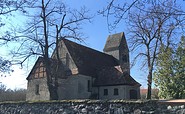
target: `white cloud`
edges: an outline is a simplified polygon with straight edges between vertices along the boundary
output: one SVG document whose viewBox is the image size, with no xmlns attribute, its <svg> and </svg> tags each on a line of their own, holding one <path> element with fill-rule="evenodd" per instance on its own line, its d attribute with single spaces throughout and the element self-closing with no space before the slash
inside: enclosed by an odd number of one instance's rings
<svg viewBox="0 0 185 114">
<path fill-rule="evenodd" d="M 27 74 L 24 69 L 20 69 L 18 66 L 14 66 L 14 68 L 13 66 L 14 72 L 12 72 L 10 76 L 2 77 L 0 77 L 0 82 L 3 82 L 1 83 L 7 86 L 7 88 L 13 89 L 17 89 L 22 88 L 26 89 L 27 85 L 27 79 L 26 81 Z"/>
</svg>

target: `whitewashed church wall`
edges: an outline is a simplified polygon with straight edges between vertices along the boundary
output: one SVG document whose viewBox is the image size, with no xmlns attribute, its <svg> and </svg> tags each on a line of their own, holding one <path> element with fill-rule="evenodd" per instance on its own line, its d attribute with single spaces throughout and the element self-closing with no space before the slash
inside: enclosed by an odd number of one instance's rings
<svg viewBox="0 0 185 114">
<path fill-rule="evenodd" d="M 50 98 L 50 96 L 47 84 L 46 78 L 40 78 L 42 79 L 37 79 L 29 80 L 27 86 L 26 100 L 28 101 L 33 100 L 49 100 Z"/>
<path fill-rule="evenodd" d="M 136 90 L 137 94 L 136 92 L 137 99 L 140 98 L 140 88 L 138 87 L 123 85 L 118 85 L 116 86 L 105 86 L 99 87 L 99 99 L 131 99 L 130 96 L 131 96 L 130 94 L 130 90 Z M 114 91 L 116 91 L 113 89 L 118 89 L 118 93 L 119 94 L 115 95 Z M 105 89 L 107 89 L 108 93 L 106 95 L 105 93 Z"/>
<path fill-rule="evenodd" d="M 119 85 L 121 86 L 105 86 L 99 87 L 99 99 L 127 99 L 128 98 L 125 86 Z M 118 95 L 114 95 L 114 89 L 118 89 Z M 108 90 L 108 94 L 106 95 L 104 94 L 104 90 L 107 89 Z"/>
<path fill-rule="evenodd" d="M 58 89 L 59 99 L 88 99 L 91 95 L 91 91 L 88 91 L 88 81 L 89 79 L 91 83 L 92 82 L 92 78 L 88 76 L 80 75 L 73 75 L 66 79 L 62 79 L 60 80 L 60 84 Z"/>
</svg>

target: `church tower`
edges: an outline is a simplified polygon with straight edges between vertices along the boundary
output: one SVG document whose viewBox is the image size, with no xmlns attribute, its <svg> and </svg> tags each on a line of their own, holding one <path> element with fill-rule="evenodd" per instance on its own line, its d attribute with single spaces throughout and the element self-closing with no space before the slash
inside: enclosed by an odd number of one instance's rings
<svg viewBox="0 0 185 114">
<path fill-rule="evenodd" d="M 111 55 L 116 58 L 119 62 L 122 70 L 124 71 L 122 72 L 126 72 L 130 74 L 130 68 L 129 55 L 129 51 L 125 36 L 123 32 L 121 33 L 119 33 L 111 35 L 108 36 L 106 43 L 103 50 L 104 52 L 105 53 Z"/>
</svg>

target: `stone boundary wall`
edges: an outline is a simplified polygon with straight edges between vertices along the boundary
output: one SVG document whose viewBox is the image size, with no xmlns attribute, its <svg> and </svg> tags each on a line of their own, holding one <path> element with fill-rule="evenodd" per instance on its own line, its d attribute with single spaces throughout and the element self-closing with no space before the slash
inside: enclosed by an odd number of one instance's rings
<svg viewBox="0 0 185 114">
<path fill-rule="evenodd" d="M 0 105 L 0 114 L 185 114 L 185 104 L 177 104 L 173 105 L 173 104 L 168 105 L 170 104 L 161 103 L 156 100 L 140 101 L 141 100 L 135 101 L 115 100 L 68 100 L 65 100 L 61 101 L 47 101 L 27 102 L 1 102 Z"/>
</svg>

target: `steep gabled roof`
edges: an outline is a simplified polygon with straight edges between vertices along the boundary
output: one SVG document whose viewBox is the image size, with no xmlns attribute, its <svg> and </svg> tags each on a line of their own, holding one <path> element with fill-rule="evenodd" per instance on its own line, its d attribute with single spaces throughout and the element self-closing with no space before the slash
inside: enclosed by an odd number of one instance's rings
<svg viewBox="0 0 185 114">
<path fill-rule="evenodd" d="M 120 67 L 118 67 L 119 64 L 117 60 L 112 56 L 95 50 L 79 44 L 73 42 L 66 39 L 63 39 L 63 41 L 67 48 L 73 60 L 78 68 L 79 73 L 82 74 L 89 76 L 95 77 L 96 78 L 95 81 L 94 86 L 104 86 L 119 85 L 123 85 L 140 86 L 140 84 L 132 78 L 129 74 L 125 73 L 123 73 Z"/>
<path fill-rule="evenodd" d="M 111 35 L 108 36 L 106 43 L 103 50 L 105 52 L 113 50 L 118 49 L 121 43 L 121 41 L 124 37 L 125 39 L 124 33 L 122 32 L 120 33 L 119 33 Z M 126 45 L 125 43 L 124 45 Z"/>
<path fill-rule="evenodd" d="M 102 68 L 100 71 L 99 69 L 98 76 L 95 80 L 94 86 L 105 86 L 120 85 L 126 85 L 137 86 L 141 86 L 138 82 L 133 79 L 128 73 L 122 73 L 118 68 L 114 67 L 106 67 Z"/>
<path fill-rule="evenodd" d="M 79 44 L 73 42 L 66 39 L 62 39 L 62 40 L 66 46 L 73 60 L 78 68 L 79 73 L 82 74 L 91 76 L 96 77 L 96 71 L 100 68 L 106 66 L 110 67 L 113 66 L 117 66 L 118 64 L 117 60 L 112 56 L 98 51 Z"/>
</svg>

